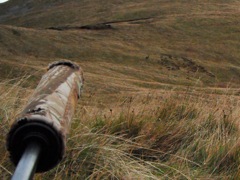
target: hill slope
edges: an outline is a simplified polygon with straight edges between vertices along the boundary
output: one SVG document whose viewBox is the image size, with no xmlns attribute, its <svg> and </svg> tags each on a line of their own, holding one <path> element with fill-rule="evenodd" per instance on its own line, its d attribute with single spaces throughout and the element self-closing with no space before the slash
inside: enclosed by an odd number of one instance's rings
<svg viewBox="0 0 240 180">
<path fill-rule="evenodd" d="M 4 141 L 5 135 L 10 123 L 16 116 L 44 73 L 48 64 L 53 61 L 61 59 L 68 59 L 77 62 L 84 70 L 85 82 L 84 91 L 69 138 L 68 148 L 66 157 L 58 167 L 47 174 L 37 176 L 37 178 L 57 179 L 62 178 L 71 179 L 88 178 L 97 179 L 122 178 L 129 179 L 134 177 L 155 179 L 162 178 L 183 179 L 210 178 L 217 179 L 238 178 L 240 173 L 239 168 L 239 111 L 237 106 L 239 102 L 240 64 L 239 8 L 240 2 L 235 0 L 220 1 L 216 0 L 189 1 L 165 0 L 136 0 L 128 1 L 90 0 L 11 0 L 0 5 L 0 100 L 4 103 L 0 106 L 1 140 Z M 0 162 L 0 172 L 5 180 L 9 177 L 13 168 L 8 159 L 3 144 L 0 153 L 3 158 Z"/>
<path fill-rule="evenodd" d="M 217 3 L 219 1 L 202 1 L 197 3 L 193 2 L 161 1 L 119 1 L 115 3 L 107 1 L 59 1 L 23 1 L 12 0 L 0 6 L 0 22 L 11 26 L 1 26 L 1 55 L 3 60 L 16 59 L 25 56 L 29 59 L 33 58 L 35 62 L 41 64 L 59 58 L 72 59 L 81 62 L 83 66 L 91 62 L 106 62 L 105 66 L 111 74 L 126 74 L 136 80 L 145 81 L 136 83 L 144 88 L 149 82 L 161 85 L 160 83 L 189 85 L 195 84 L 196 80 L 205 86 L 215 86 L 226 87 L 229 81 L 238 87 L 239 79 L 239 54 L 238 47 L 240 42 L 237 35 L 239 30 L 238 22 L 239 14 L 238 1 L 232 1 Z M 111 65 L 125 65 L 125 66 L 116 70 L 111 70 Z M 21 26 L 26 28 L 17 28 L 12 26 Z M 101 70 L 94 69 L 94 72 L 101 72 Z M 126 65 L 131 69 L 126 70 Z"/>
</svg>

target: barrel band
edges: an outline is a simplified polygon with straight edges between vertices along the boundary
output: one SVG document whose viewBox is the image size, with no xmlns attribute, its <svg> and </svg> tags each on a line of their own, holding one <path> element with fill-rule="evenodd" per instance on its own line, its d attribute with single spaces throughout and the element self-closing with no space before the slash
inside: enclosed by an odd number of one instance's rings
<svg viewBox="0 0 240 180">
<path fill-rule="evenodd" d="M 50 64 L 49 63 L 48 70 L 49 70 L 56 66 L 61 66 L 59 65 L 67 66 L 76 70 L 79 70 L 80 68 L 78 65 L 70 61 L 66 60 L 59 60 L 61 61 L 56 61 Z"/>
</svg>

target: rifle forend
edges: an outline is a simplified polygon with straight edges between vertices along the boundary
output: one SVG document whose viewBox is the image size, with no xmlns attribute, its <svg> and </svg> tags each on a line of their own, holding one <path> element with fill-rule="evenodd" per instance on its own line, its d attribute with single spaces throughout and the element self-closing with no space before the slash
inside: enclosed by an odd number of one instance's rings
<svg viewBox="0 0 240 180">
<path fill-rule="evenodd" d="M 36 166 L 36 172 L 45 172 L 56 166 L 63 157 L 65 151 L 66 141 L 66 136 L 69 130 L 72 118 L 73 117 L 77 102 L 81 94 L 83 83 L 83 74 L 81 68 L 77 65 L 69 61 L 59 61 L 50 64 L 47 73 L 42 78 L 33 95 L 20 115 L 12 125 L 7 137 L 7 148 L 10 153 L 10 157 L 13 163 L 16 165 L 18 164 L 27 147 L 31 143 L 37 143 L 40 147 L 40 151 Z"/>
</svg>

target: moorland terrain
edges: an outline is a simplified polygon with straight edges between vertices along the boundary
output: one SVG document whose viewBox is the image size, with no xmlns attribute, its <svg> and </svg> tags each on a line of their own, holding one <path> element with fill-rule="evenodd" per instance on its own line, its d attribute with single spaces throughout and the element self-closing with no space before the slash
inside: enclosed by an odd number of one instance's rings
<svg viewBox="0 0 240 180">
<path fill-rule="evenodd" d="M 102 0 L 11 0 L 0 5 L 0 120 L 1 126 L 0 173 L 3 178 L 9 178 L 14 169 L 9 161 L 5 146 L 5 137 L 11 123 L 21 110 L 46 70 L 48 64 L 56 60 L 67 59 L 77 63 L 83 68 L 85 81 L 83 94 L 79 103 L 69 136 L 68 147 L 65 158 L 58 167 L 47 173 L 37 175 L 36 179 L 175 179 L 238 179 L 240 175 L 239 105 L 240 81 L 240 22 L 240 0 L 194 0 L 190 1 L 164 0 L 133 0 L 129 1 L 121 0 L 116 1 Z"/>
</svg>

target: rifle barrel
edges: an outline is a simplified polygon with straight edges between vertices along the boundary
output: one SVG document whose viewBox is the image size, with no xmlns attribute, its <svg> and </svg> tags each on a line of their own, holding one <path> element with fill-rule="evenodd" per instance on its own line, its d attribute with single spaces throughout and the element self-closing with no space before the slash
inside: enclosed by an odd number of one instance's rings
<svg viewBox="0 0 240 180">
<path fill-rule="evenodd" d="M 12 180 L 30 180 L 32 179 L 36 169 L 38 159 L 41 151 L 41 145 L 35 142 L 31 142 L 26 148 L 16 168 L 14 175 L 12 176 Z"/>
<path fill-rule="evenodd" d="M 63 60 L 55 62 L 49 65 L 48 70 L 43 76 L 30 99 L 22 112 L 18 115 L 17 119 L 13 122 L 11 127 L 7 136 L 7 148 L 10 154 L 10 159 L 17 167 L 12 180 L 20 180 L 31 179 L 34 173 L 45 172 L 55 167 L 63 158 L 66 148 L 67 137 L 78 100 L 81 94 L 83 85 L 83 74 L 81 68 L 76 64 L 70 61 Z"/>
</svg>

